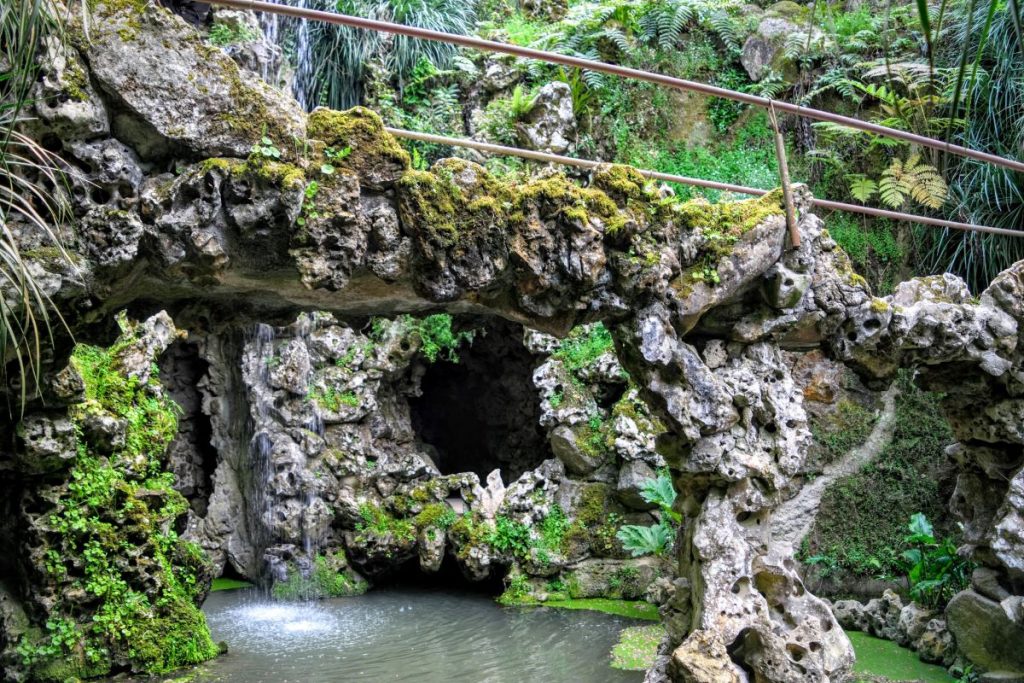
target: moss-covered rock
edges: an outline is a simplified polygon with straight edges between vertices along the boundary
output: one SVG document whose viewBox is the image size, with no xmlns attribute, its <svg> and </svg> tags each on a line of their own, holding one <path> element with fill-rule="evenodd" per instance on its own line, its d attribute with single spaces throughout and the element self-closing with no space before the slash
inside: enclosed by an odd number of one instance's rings
<svg viewBox="0 0 1024 683">
<path fill-rule="evenodd" d="M 75 458 L 70 462 L 65 481 L 45 487 L 42 494 L 48 504 L 34 522 L 33 553 L 39 553 L 37 571 L 43 571 L 56 599 L 45 602 L 45 627 L 26 633 L 17 647 L 25 667 L 35 679 L 51 680 L 100 675 L 124 666 L 138 672 L 159 673 L 212 658 L 218 653 L 198 605 L 208 592 L 212 570 L 201 548 L 178 538 L 176 521 L 189 509 L 186 499 L 174 489 L 174 476 L 166 469 L 165 450 L 176 432 L 178 409 L 162 392 L 152 362 L 174 336 L 173 326 L 164 314 L 137 326 L 122 318 L 122 336 L 109 348 L 78 345 L 70 362 L 83 380 L 85 400 L 70 410 L 77 440 Z"/>
<path fill-rule="evenodd" d="M 255 143 L 265 136 L 279 146 L 284 156 L 296 156 L 296 144 L 305 138 L 305 120 L 295 101 L 280 96 L 260 79 L 246 76 L 225 52 L 205 44 L 198 30 L 159 4 L 136 0 L 93 0 L 87 39 L 83 29 L 77 41 L 87 61 L 92 77 L 131 114 L 122 118 L 119 137 L 132 145 L 143 157 L 159 158 L 183 149 L 199 157 L 226 156 L 244 158 Z"/>
<path fill-rule="evenodd" d="M 334 151 L 340 166 L 357 173 L 362 184 L 374 189 L 383 189 L 392 185 L 410 166 L 410 158 L 394 137 L 386 132 L 382 121 L 376 113 L 364 107 L 357 107 L 343 112 L 319 107 L 308 116 L 308 135 L 310 139 L 320 141 Z"/>
</svg>

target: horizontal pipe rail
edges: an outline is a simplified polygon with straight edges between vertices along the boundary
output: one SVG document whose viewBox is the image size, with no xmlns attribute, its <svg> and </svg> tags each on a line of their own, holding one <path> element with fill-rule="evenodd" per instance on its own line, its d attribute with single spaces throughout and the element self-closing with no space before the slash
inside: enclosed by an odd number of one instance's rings
<svg viewBox="0 0 1024 683">
<path fill-rule="evenodd" d="M 908 132 L 821 110 L 697 82 L 612 64 L 468 36 L 449 33 L 377 20 L 256 0 L 213 0 L 213 4 L 311 20 L 447 43 L 475 49 L 504 54 L 645 81 L 685 91 L 696 92 L 765 108 L 774 107 L 776 111 L 833 123 L 1000 166 L 1019 172 L 1024 172 L 1024 162 L 1014 160 Z"/>
<path fill-rule="evenodd" d="M 450 137 L 386 127 L 386 131 L 396 137 L 423 142 L 468 148 L 494 155 L 513 156 L 540 162 L 557 164 L 587 169 L 593 169 L 606 163 L 499 145 L 467 139 Z M 1012 229 L 983 226 L 828 200 L 814 198 L 811 205 L 830 210 L 851 212 L 938 227 L 1008 236 L 1020 238 L 1024 237 L 1024 232 Z M 704 188 L 756 196 L 766 195 L 769 190 L 682 176 L 637 168 L 640 174 L 648 178 Z"/>
</svg>

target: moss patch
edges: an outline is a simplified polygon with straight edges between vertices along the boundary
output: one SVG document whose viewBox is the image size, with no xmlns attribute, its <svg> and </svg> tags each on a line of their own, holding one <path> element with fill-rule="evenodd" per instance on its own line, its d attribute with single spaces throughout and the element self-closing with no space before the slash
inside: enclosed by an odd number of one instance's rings
<svg viewBox="0 0 1024 683">
<path fill-rule="evenodd" d="M 311 139 L 322 141 L 326 146 L 338 149 L 350 148 L 351 152 L 337 162 L 341 167 L 359 172 L 375 166 L 396 165 L 402 169 L 408 169 L 411 163 L 408 155 L 395 138 L 386 132 L 382 121 L 376 113 L 364 107 L 356 107 L 343 112 L 320 108 L 311 113 L 308 119 L 307 135 Z"/>
<path fill-rule="evenodd" d="M 620 634 L 619 640 L 612 650 L 612 667 L 617 669 L 643 671 L 649 669 L 654 663 L 657 656 L 657 650 L 666 633 L 665 627 L 660 625 L 655 625 L 631 627 L 624 629 Z"/>
<path fill-rule="evenodd" d="M 899 647 L 896 643 L 876 638 L 861 632 L 847 632 L 855 651 L 856 661 L 854 668 L 855 675 L 862 674 L 885 677 L 893 681 L 917 681 L 925 683 L 952 683 L 954 680 L 943 667 L 920 662 L 915 652 Z"/>
<path fill-rule="evenodd" d="M 164 452 L 177 430 L 178 407 L 162 394 L 154 368 L 147 382 L 124 374 L 122 356 L 135 352 L 135 327 L 121 317 L 122 336 L 108 349 L 79 344 L 70 360 L 84 380 L 86 401 L 71 410 L 77 438 L 77 455 L 58 498 L 38 529 L 46 536 L 45 570 L 58 588 L 58 598 L 47 620 L 46 631 L 25 636 L 17 647 L 25 665 L 36 678 L 51 679 L 57 666 L 62 677 L 103 675 L 114 661 L 126 659 L 137 672 L 160 673 L 210 659 L 218 654 L 197 601 L 204 592 L 211 566 L 200 547 L 180 539 L 175 531 L 176 520 L 188 510 L 187 500 L 173 489 L 174 475 L 164 469 Z M 89 431 L 88 426 L 97 416 L 124 424 L 124 439 L 108 442 Z M 136 556 L 144 559 L 141 565 L 117 559 Z M 82 609 L 82 593 L 89 606 L 85 615 Z"/>
<path fill-rule="evenodd" d="M 553 600 L 540 603 L 547 607 L 566 609 L 594 611 L 635 619 L 649 621 L 656 621 L 660 619 L 657 606 L 645 601 L 617 600 L 602 598 Z"/>
</svg>

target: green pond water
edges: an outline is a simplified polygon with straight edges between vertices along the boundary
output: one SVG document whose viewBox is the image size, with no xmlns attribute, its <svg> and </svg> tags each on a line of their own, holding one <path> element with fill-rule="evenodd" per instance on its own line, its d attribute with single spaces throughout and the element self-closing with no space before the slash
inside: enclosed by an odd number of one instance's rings
<svg viewBox="0 0 1024 683">
<path fill-rule="evenodd" d="M 381 588 L 362 596 L 305 603 L 269 602 L 253 587 L 213 592 L 203 606 L 214 640 L 227 642 L 229 653 L 194 670 L 185 680 L 197 683 L 325 683 L 357 681 L 406 681 L 420 683 L 524 683 L 534 681 L 549 683 L 641 683 L 644 673 L 611 669 L 611 651 L 623 629 L 641 623 L 632 618 L 590 610 L 500 607 L 489 595 L 464 591 L 418 588 Z"/>
<path fill-rule="evenodd" d="M 857 655 L 855 673 L 883 676 L 895 681 L 922 681 L 926 683 L 950 683 L 955 680 L 942 667 L 921 662 L 915 653 L 892 642 L 876 638 L 861 632 L 847 632 Z"/>
<path fill-rule="evenodd" d="M 512 683 L 535 680 L 551 683 L 640 683 L 643 673 L 610 669 L 610 653 L 623 629 L 657 618 L 657 611 L 638 609 L 638 603 L 602 600 L 567 601 L 547 607 L 501 608 L 486 594 L 443 589 L 397 588 L 378 590 L 359 597 L 307 603 L 268 602 L 245 582 L 219 581 L 203 608 L 215 639 L 227 642 L 230 653 L 195 670 L 183 680 L 196 682 L 281 682 L 386 681 Z M 858 656 L 854 673 L 883 676 L 894 681 L 954 682 L 943 667 L 922 663 L 912 651 L 860 632 L 847 632 Z"/>
</svg>

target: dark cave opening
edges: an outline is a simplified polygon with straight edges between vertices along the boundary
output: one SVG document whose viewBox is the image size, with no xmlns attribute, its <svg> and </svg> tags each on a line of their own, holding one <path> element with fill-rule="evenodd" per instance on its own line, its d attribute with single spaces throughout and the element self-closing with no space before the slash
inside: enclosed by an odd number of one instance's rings
<svg viewBox="0 0 1024 683">
<path fill-rule="evenodd" d="M 483 594 L 493 597 L 500 595 L 505 589 L 503 573 L 496 568 L 484 579 L 477 581 L 469 580 L 461 570 L 457 561 L 449 551 L 445 556 L 440 568 L 435 572 L 425 572 L 421 567 L 418 559 L 414 558 L 373 578 L 373 589 L 402 588 L 413 588 L 456 591 Z"/>
<path fill-rule="evenodd" d="M 178 432 L 167 453 L 170 469 L 175 473 L 176 487 L 188 500 L 193 511 L 200 516 L 205 515 L 209 498 L 213 490 L 213 475 L 218 463 L 218 454 L 212 443 L 212 424 L 208 415 L 203 412 L 203 398 L 199 386 L 208 371 L 209 363 L 200 356 L 198 345 L 179 341 L 171 344 L 160 359 L 160 379 L 168 394 L 178 405 L 182 411 L 178 419 Z"/>
<path fill-rule="evenodd" d="M 412 425 L 417 435 L 435 458 L 435 463 L 442 473 L 475 472 L 484 482 L 491 470 L 500 469 L 503 481 L 507 484 L 552 456 L 540 423 L 540 401 L 532 380 L 533 372 L 540 360 L 523 345 L 523 327 L 500 319 L 482 320 L 459 321 L 460 326 L 479 328 L 472 344 L 463 344 L 458 350 L 458 362 L 440 359 L 426 368 L 421 383 L 421 395 L 409 400 Z"/>
</svg>

